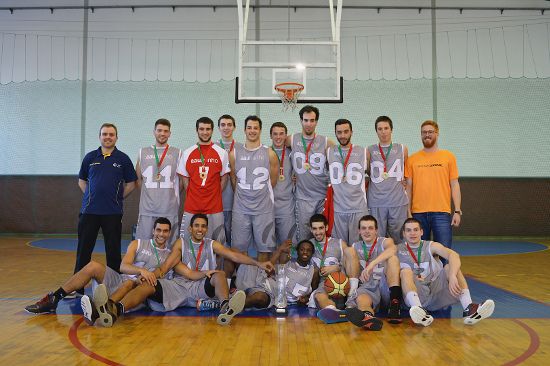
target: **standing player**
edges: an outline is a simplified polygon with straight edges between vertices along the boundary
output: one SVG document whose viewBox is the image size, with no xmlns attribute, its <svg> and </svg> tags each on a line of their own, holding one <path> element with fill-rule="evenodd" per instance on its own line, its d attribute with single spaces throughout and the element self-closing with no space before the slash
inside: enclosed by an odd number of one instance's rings
<svg viewBox="0 0 550 366">
<path fill-rule="evenodd" d="M 392 142 L 393 121 L 387 116 L 379 116 L 375 122 L 375 129 L 380 143 L 369 146 L 367 155 L 369 164 L 370 182 L 368 189 L 368 204 L 370 212 L 377 220 L 380 236 L 384 237 L 389 236 L 397 243 L 401 242 L 401 227 L 407 216 L 409 200 L 404 185 L 404 168 L 408 155 L 407 147 L 402 144 Z"/>
<path fill-rule="evenodd" d="M 296 247 L 297 255 L 297 259 L 289 261 L 292 244 L 287 241 L 277 248 L 270 260 L 274 265 L 278 263 L 284 265 L 285 279 L 285 291 L 287 304 L 297 304 L 306 305 L 309 301 L 309 296 L 313 288 L 317 288 L 319 283 L 319 270 L 311 261 L 314 250 L 313 244 L 307 240 L 302 240 Z M 269 308 L 275 305 L 277 290 L 277 279 L 256 267 L 245 265 L 241 265 L 237 273 L 237 288 L 244 290 L 246 294 L 245 307 L 262 308 Z"/>
<path fill-rule="evenodd" d="M 230 170 L 228 156 L 225 150 L 211 142 L 214 125 L 213 121 L 207 117 L 201 117 L 196 122 L 196 129 L 199 140 L 196 144 L 185 150 L 178 166 L 177 173 L 181 175 L 183 180 L 183 185 L 186 191 L 186 199 L 184 205 L 184 211 L 181 222 L 180 237 L 187 237 L 189 221 L 194 214 L 201 213 L 207 214 L 210 222 L 209 231 L 206 236 L 225 244 L 225 234 L 222 195 L 222 191 L 227 183 L 228 175 Z"/>
<path fill-rule="evenodd" d="M 470 294 L 466 281 L 460 269 L 461 263 L 459 255 L 454 251 L 435 241 L 422 241 L 423 232 L 420 222 L 413 218 L 408 218 L 403 225 L 403 235 L 405 242 L 398 246 L 398 255 L 401 265 L 401 282 L 405 296 L 405 304 L 410 307 L 410 318 L 417 324 L 428 326 L 433 322 L 433 317 L 426 311 L 435 311 L 460 302 L 464 310 L 463 315 L 465 324 L 472 325 L 483 319 L 492 315 L 495 305 L 493 301 L 489 299 L 480 304 L 473 303 Z M 449 260 L 447 264 L 443 265 L 439 257 Z"/>
<path fill-rule="evenodd" d="M 292 180 L 293 173 L 290 156 L 291 152 L 289 148 L 284 145 L 287 137 L 287 128 L 285 124 L 281 122 L 274 122 L 270 128 L 270 135 L 272 142 L 272 150 L 276 153 L 278 160 L 278 182 L 273 189 L 274 199 L 275 235 L 276 239 L 276 243 L 282 243 L 287 240 L 295 241 L 296 224 L 294 192 L 294 184 Z"/>
<path fill-rule="evenodd" d="M 380 330 L 383 323 L 373 315 L 381 303 L 389 304 L 388 321 L 393 324 L 398 324 L 402 322 L 400 311 L 402 292 L 400 285 L 400 268 L 399 261 L 396 255 L 397 249 L 392 239 L 378 236 L 378 228 L 376 219 L 369 214 L 360 219 L 359 224 L 360 241 L 356 242 L 352 245 L 356 252 L 360 262 L 361 272 L 361 283 L 357 291 L 357 298 L 352 302 L 353 307 L 346 309 L 346 316 L 352 323 L 367 330 Z"/>
<path fill-rule="evenodd" d="M 271 253 L 276 247 L 274 235 L 273 204 L 274 203 L 273 188 L 277 182 L 277 178 L 279 173 L 277 155 L 260 141 L 262 122 L 258 116 L 248 116 L 245 120 L 244 124 L 246 139 L 244 146 L 236 146 L 229 158 L 231 169 L 231 181 L 235 192 L 233 210 L 232 227 L 239 229 L 232 232 L 232 248 L 241 252 L 246 253 L 251 244 L 255 244 L 258 254 L 258 260 L 263 261 L 268 260 Z"/>
<path fill-rule="evenodd" d="M 147 147 L 141 148 L 136 165 L 137 178 L 137 184 L 141 189 L 138 222 L 136 234 L 136 239 L 151 239 L 153 224 L 158 217 L 165 217 L 169 219 L 173 228 L 171 237 L 168 244 L 169 248 L 178 239 L 179 214 L 180 194 L 183 184 L 176 172 L 182 154 L 180 149 L 169 145 L 168 141 L 171 134 L 171 123 L 166 119 L 160 119 L 155 122 L 154 132 L 155 144 Z"/>
<path fill-rule="evenodd" d="M 428 120 L 421 124 L 421 136 L 424 148 L 411 156 L 406 165 L 405 176 L 407 180 L 407 192 L 410 198 L 410 211 L 413 217 L 421 222 L 423 230 L 423 240 L 429 240 L 431 231 L 433 234 L 433 240 L 441 243 L 448 248 L 452 248 L 452 227 L 459 227 L 461 220 L 461 192 L 458 180 L 458 170 L 455 156 L 451 151 L 439 149 L 438 145 L 439 127 L 435 121 Z M 454 213 L 451 215 L 451 198 L 454 206 Z"/>
<path fill-rule="evenodd" d="M 70 278 L 57 290 L 48 294 L 37 303 L 24 307 L 27 312 L 39 314 L 55 312 L 59 301 L 75 290 L 86 286 L 92 279 L 94 283 L 104 283 L 110 292 L 113 299 L 120 300 L 135 284 L 134 280 L 138 275 L 152 285 L 156 284 L 156 278 L 153 271 L 161 266 L 170 253 L 167 244 L 170 237 L 171 223 L 167 218 L 160 217 L 154 222 L 153 239 L 149 240 L 134 240 L 129 245 L 120 267 L 122 274 L 101 263 L 91 261 L 85 267 Z M 87 301 L 87 295 L 82 298 L 83 304 Z"/>
<path fill-rule="evenodd" d="M 96 242 L 100 227 L 104 237 L 107 266 L 118 272 L 121 261 L 121 241 L 123 206 L 123 199 L 129 195 L 135 188 L 136 174 L 133 164 L 128 156 L 116 148 L 118 137 L 116 125 L 109 123 L 104 123 L 100 128 L 99 137 L 101 145 L 98 149 L 90 152 L 84 157 L 79 174 L 78 185 L 83 193 L 82 203 L 79 216 L 78 229 L 78 242 L 74 274 L 79 271 L 90 262 L 92 253 Z M 78 293 L 83 294 L 83 290 L 78 288 Z"/>
<path fill-rule="evenodd" d="M 217 144 L 226 151 L 228 155 L 233 151 L 235 144 L 241 144 L 234 140 L 233 135 L 236 125 L 235 120 L 231 115 L 225 114 L 218 119 L 218 127 L 221 137 Z M 232 185 L 227 183 L 222 193 L 225 235 L 226 242 L 230 245 L 231 241 L 231 226 L 232 216 L 233 198 L 234 194 Z"/>
<path fill-rule="evenodd" d="M 335 132 L 339 145 L 337 146 L 332 146 L 327 149 L 327 158 L 329 166 L 330 181 L 333 191 L 334 223 L 332 234 L 334 238 L 341 239 L 348 243 L 353 243 L 359 240 L 359 233 L 357 229 L 359 223 L 359 219 L 368 213 L 368 209 L 365 188 L 365 173 L 367 166 L 367 156 L 365 148 L 351 143 L 352 131 L 352 125 L 350 121 L 346 119 L 340 119 L 335 122 Z"/>
<path fill-rule="evenodd" d="M 309 303 L 309 307 L 324 309 L 330 309 L 330 311 L 337 312 L 336 303 L 329 297 L 324 288 L 323 283 L 325 278 L 333 272 L 344 271 L 349 278 L 350 284 L 350 289 L 348 299 L 353 299 L 356 295 L 359 281 L 358 279 L 360 271 L 358 258 L 355 250 L 347 245 L 344 240 L 332 238 L 327 236 L 328 222 L 325 216 L 321 214 L 315 214 L 310 219 L 310 226 L 313 237 L 310 241 L 314 244 L 315 249 L 312 260 L 319 269 L 321 277 L 320 286 L 313 292 Z"/>
<path fill-rule="evenodd" d="M 309 105 L 302 108 L 299 112 L 302 128 L 301 133 L 297 133 L 288 137 L 286 143 L 292 150 L 292 164 L 296 177 L 296 188 L 295 192 L 297 224 L 297 240 L 307 239 L 311 237 L 311 233 L 309 229 L 309 220 L 312 215 L 323 212 L 328 183 L 328 171 L 326 165 L 326 148 L 335 144 L 325 136 L 317 135 L 315 131 L 319 117 L 319 109 Z"/>
</svg>

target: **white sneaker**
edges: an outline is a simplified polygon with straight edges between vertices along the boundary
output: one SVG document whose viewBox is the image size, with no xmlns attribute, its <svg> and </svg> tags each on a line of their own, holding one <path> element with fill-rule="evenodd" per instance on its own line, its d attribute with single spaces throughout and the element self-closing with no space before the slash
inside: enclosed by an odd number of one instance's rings
<svg viewBox="0 0 550 366">
<path fill-rule="evenodd" d="M 233 317 L 242 311 L 244 308 L 246 297 L 244 291 L 238 289 L 229 300 L 229 302 L 222 308 L 218 317 L 217 318 L 217 323 L 221 325 L 228 325 Z"/>
<path fill-rule="evenodd" d="M 430 315 L 427 312 L 424 308 L 417 306 L 412 306 L 410 309 L 409 313 L 411 318 L 415 324 L 420 324 L 426 327 L 430 325 L 433 322 L 434 318 Z"/>
<path fill-rule="evenodd" d="M 469 325 L 473 325 L 483 319 L 490 317 L 494 311 L 495 305 L 493 300 L 489 299 L 480 304 L 471 303 L 463 313 L 464 320 L 464 324 Z"/>
</svg>

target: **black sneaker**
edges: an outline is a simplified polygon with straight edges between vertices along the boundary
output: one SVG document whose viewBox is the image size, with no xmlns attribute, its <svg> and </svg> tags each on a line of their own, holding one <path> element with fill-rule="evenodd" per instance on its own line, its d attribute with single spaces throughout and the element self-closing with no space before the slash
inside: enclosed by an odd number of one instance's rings
<svg viewBox="0 0 550 366">
<path fill-rule="evenodd" d="M 400 305 L 399 300 L 395 299 L 393 299 L 390 304 L 388 314 L 387 321 L 392 324 L 401 324 L 403 320 L 402 319 L 400 311 Z"/>
<path fill-rule="evenodd" d="M 25 307 L 25 310 L 30 313 L 39 314 L 52 313 L 56 311 L 57 305 L 60 299 L 53 295 L 53 293 L 49 293 L 40 300 L 34 304 Z"/>
<path fill-rule="evenodd" d="M 473 325 L 481 320 L 491 316 L 494 310 L 495 306 L 494 301 L 489 299 L 480 304 L 472 303 L 464 310 L 463 315 L 464 319 L 464 323 L 468 325 Z"/>
<path fill-rule="evenodd" d="M 83 312 L 83 316 L 85 320 L 88 325 L 93 326 L 95 322 L 99 317 L 99 315 L 92 300 L 86 295 L 84 295 L 81 299 L 81 307 Z"/>
<path fill-rule="evenodd" d="M 93 294 L 93 303 L 96 310 L 98 314 L 99 324 L 105 327 L 110 327 L 114 324 L 117 319 L 116 310 L 114 304 L 108 297 L 108 293 L 106 288 L 104 284 L 99 284 L 96 288 Z"/>
<path fill-rule="evenodd" d="M 366 330 L 374 331 L 378 331 L 382 329 L 383 323 L 380 319 L 376 318 L 372 313 L 368 312 L 364 312 L 355 307 L 345 309 L 347 319 L 353 324 Z"/>
</svg>

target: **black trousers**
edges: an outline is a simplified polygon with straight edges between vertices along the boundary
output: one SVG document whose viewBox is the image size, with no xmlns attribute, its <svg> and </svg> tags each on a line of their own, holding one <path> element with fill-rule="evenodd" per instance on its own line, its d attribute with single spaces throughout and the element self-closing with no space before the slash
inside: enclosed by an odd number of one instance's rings
<svg viewBox="0 0 550 366">
<path fill-rule="evenodd" d="M 87 264 L 91 261 L 91 255 L 95 246 L 100 227 L 104 237 L 107 266 L 118 272 L 119 272 L 121 261 L 121 242 L 122 220 L 122 215 L 106 215 L 80 214 L 78 226 L 78 243 L 75 268 L 75 273 L 82 269 Z"/>
</svg>

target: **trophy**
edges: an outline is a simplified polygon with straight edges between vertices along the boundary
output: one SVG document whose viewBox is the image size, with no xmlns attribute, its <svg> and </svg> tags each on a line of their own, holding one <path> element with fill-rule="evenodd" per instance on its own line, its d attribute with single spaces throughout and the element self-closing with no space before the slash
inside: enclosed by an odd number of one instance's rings
<svg viewBox="0 0 550 366">
<path fill-rule="evenodd" d="M 286 278 L 285 267 L 282 263 L 277 265 L 276 284 L 277 284 L 276 288 L 276 292 L 275 311 L 277 316 L 285 316 L 288 314 L 287 309 L 286 286 Z"/>
</svg>

